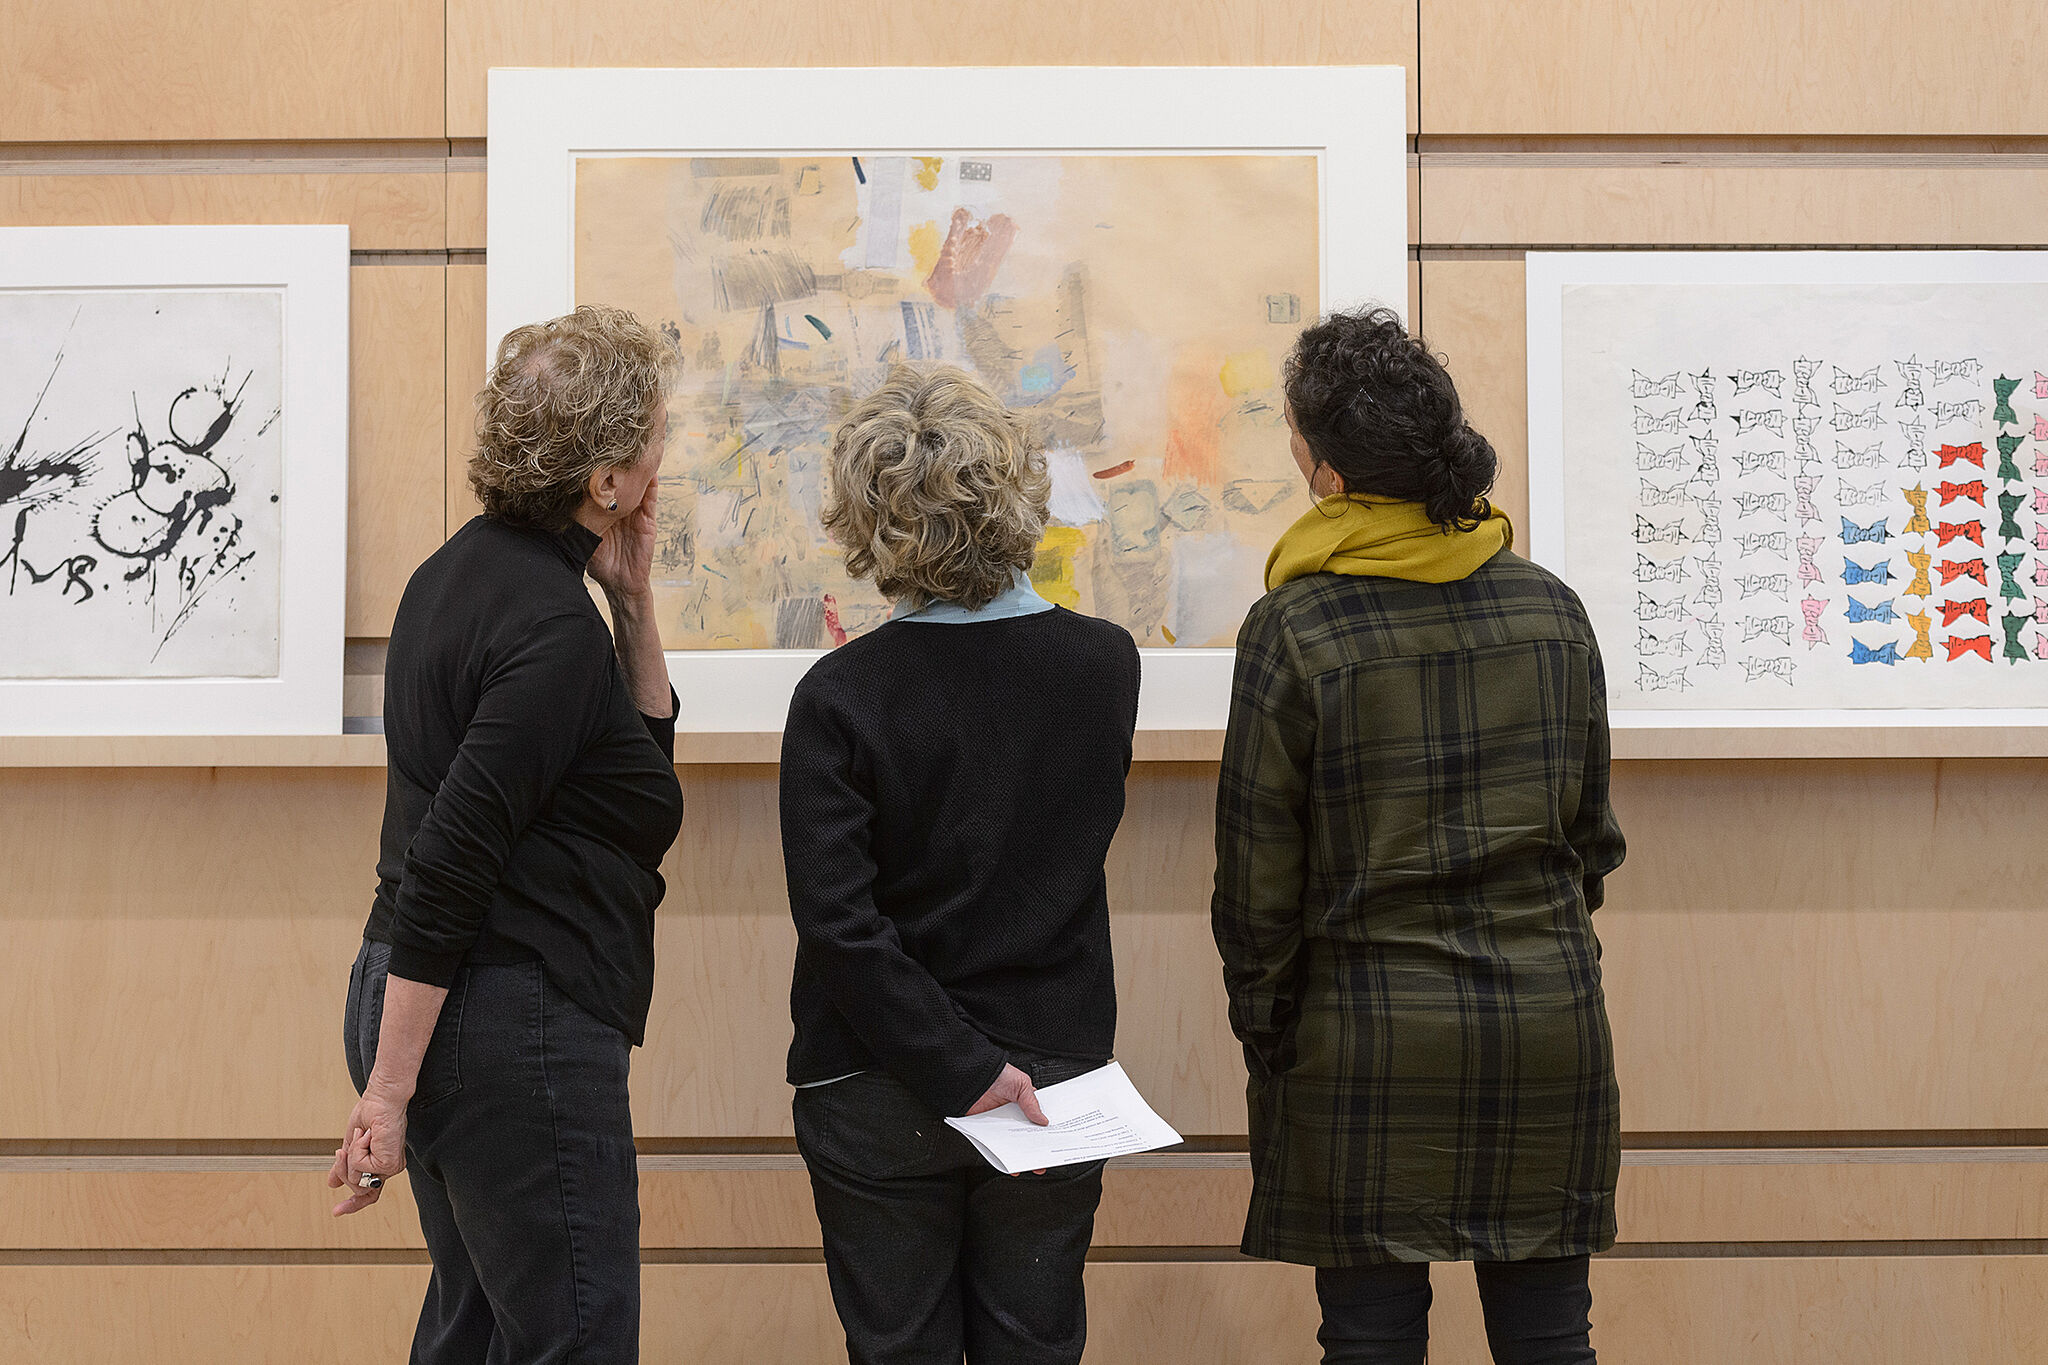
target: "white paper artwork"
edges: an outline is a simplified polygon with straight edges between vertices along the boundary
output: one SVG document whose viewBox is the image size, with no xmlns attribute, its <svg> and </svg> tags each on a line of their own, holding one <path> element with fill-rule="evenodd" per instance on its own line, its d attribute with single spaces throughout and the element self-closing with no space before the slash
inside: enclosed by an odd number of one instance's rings
<svg viewBox="0 0 2048 1365">
<path fill-rule="evenodd" d="M 349 247 L 343 225 L 0 227 L 0 736 L 333 734 L 340 731 L 347 532 Z"/>
<path fill-rule="evenodd" d="M 0 671 L 13 678 L 273 677 L 279 669 L 282 295 L 276 288 L 227 291 L 25 291 L 0 293 L 0 577 Z"/>
<path fill-rule="evenodd" d="M 2048 260 L 2038 253 L 1618 254 L 1604 257 L 1530 256 L 1531 453 L 1533 550 L 1582 595 L 1602 646 L 1610 699 L 1621 722 L 1996 723 L 2048 704 Z"/>
</svg>

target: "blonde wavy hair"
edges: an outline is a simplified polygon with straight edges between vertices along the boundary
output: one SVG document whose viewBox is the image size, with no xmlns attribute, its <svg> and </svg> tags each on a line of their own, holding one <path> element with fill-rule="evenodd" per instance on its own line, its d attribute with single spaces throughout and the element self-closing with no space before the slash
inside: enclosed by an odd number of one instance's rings
<svg viewBox="0 0 2048 1365">
<path fill-rule="evenodd" d="M 509 523 L 559 531 L 568 524 L 594 472 L 635 463 L 665 419 L 665 400 L 678 361 L 674 349 L 625 309 L 583 306 L 568 315 L 514 329 L 500 343 L 490 372 L 476 399 L 476 447 L 468 462 L 468 482 L 487 515 Z"/>
<path fill-rule="evenodd" d="M 879 389 L 852 408 L 836 431 L 827 464 L 829 486 L 821 519 L 826 530 L 846 552 L 846 568 L 855 577 L 872 578 L 881 593 L 915 609 L 938 599 L 979 609 L 1011 586 L 1016 571 L 1030 568 L 1046 522 L 1051 485 L 1041 444 L 1031 426 L 964 371 L 950 366 L 921 369 L 897 364 Z"/>
</svg>

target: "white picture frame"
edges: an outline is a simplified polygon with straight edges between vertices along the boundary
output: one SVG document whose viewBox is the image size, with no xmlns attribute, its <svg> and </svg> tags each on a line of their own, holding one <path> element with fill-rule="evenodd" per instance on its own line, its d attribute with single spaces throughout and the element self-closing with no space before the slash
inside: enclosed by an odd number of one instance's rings
<svg viewBox="0 0 2048 1365">
<path fill-rule="evenodd" d="M 277 422 L 282 426 L 282 470 L 279 490 L 277 663 L 275 675 L 239 677 L 0 678 L 0 733 L 11 735 L 337 735 L 341 730 L 347 504 L 349 247 L 347 226 L 257 226 L 0 227 L 0 292 L 277 291 L 281 296 L 282 348 Z M 0 420 L 10 430 L 25 414 L 7 413 Z"/>
<path fill-rule="evenodd" d="M 1526 274 L 1529 447 L 1529 554 L 1571 583 L 1586 570 L 1567 553 L 1567 523 L 1575 503 L 1615 495 L 1612 489 L 1571 489 L 1566 455 L 1575 434 L 1568 430 L 1565 291 L 1579 285 L 1699 285 L 1749 287 L 2048 285 L 2048 251 L 1801 251 L 1625 251 L 1528 253 Z M 1922 735 L 1904 743 L 1914 752 L 2040 752 L 2048 741 L 2048 663 L 2040 663 L 2043 706 L 1789 706 L 1658 708 L 1610 704 L 1610 721 L 1615 730 L 1699 735 L 1752 730 L 1758 737 L 1744 752 L 1874 753 L 1898 748 L 1900 741 L 1881 738 L 1881 731 Z M 1614 659 L 1609 659 L 1610 698 L 1614 692 Z M 1702 752 L 1720 752 L 1726 747 L 1709 742 Z M 1791 732 L 1812 732 L 1802 741 Z"/>
<path fill-rule="evenodd" d="M 1320 163 L 1322 312 L 1372 301 L 1408 313 L 1405 71 L 1391 67 L 1138 68 L 494 69 L 489 73 L 489 220 L 486 358 L 511 328 L 566 313 L 574 304 L 574 164 L 580 156 L 605 154 L 1142 153 L 1268 152 L 1315 155 Z M 794 685 L 821 652 L 808 650 L 670 651 L 669 669 L 683 703 L 680 729 L 716 732 L 779 732 Z M 1225 722 L 1234 652 L 1228 649 L 1146 649 L 1139 721 L 1142 730 L 1218 730 Z"/>
</svg>

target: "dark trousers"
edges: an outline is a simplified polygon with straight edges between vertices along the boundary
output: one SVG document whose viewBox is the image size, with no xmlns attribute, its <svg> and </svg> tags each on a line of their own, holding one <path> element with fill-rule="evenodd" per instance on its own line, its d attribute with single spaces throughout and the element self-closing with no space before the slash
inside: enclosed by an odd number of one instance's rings
<svg viewBox="0 0 2048 1365">
<path fill-rule="evenodd" d="M 875 1072 L 796 1092 L 793 1108 L 798 1148 L 810 1170 L 831 1290 L 846 1336 L 850 1365 L 959 1365 L 963 1358 L 975 1365 L 1077 1365 L 1087 1336 L 1082 1274 L 1101 1191 L 1102 1162 L 1054 1168 L 1041 1175 L 1006 1176 L 988 1165 L 959 1134 L 892 1077 Z M 1095 1063 L 1013 1057 L 1040 1087 L 1092 1070 Z"/>
<path fill-rule="evenodd" d="M 1589 1341 L 1591 1296 L 1588 1281 L 1589 1258 L 1582 1256 L 1561 1259 L 1475 1263 L 1489 1345 L 1495 1365 L 1592 1365 L 1596 1358 Z M 1427 1355 L 1428 1315 L 1432 1297 L 1427 1263 L 1400 1263 L 1359 1267 L 1316 1269 L 1316 1285 L 1324 1316 L 1319 1338 L 1327 1365 L 1423 1365 Z"/>
<path fill-rule="evenodd" d="M 538 1365 L 545 1361 L 610 1365 L 638 1360 L 639 1280 L 637 1169 L 627 1087 L 630 1046 L 621 1032 L 591 1017 L 548 982 L 540 963 L 464 967 L 446 998 L 408 1113 L 407 1173 L 434 1268 L 410 1355 L 416 1365 Z M 360 1092 L 374 1063 L 388 971 L 389 946 L 365 942 L 351 975 L 344 1033 L 351 1077 Z"/>
</svg>

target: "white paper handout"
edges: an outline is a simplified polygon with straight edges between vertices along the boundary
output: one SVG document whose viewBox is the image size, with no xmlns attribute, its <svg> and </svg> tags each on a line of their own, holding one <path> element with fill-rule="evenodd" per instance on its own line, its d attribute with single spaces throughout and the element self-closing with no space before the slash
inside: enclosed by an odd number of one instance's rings
<svg viewBox="0 0 2048 1365">
<path fill-rule="evenodd" d="M 1092 1072 L 1036 1091 L 1038 1100 L 1050 1123 L 1044 1127 L 1030 1121 L 1016 1103 L 970 1117 L 948 1117 L 945 1121 L 961 1133 L 996 1169 L 1013 1174 L 1149 1151 L 1181 1143 L 1182 1136 L 1153 1111 L 1116 1061 Z"/>
</svg>

